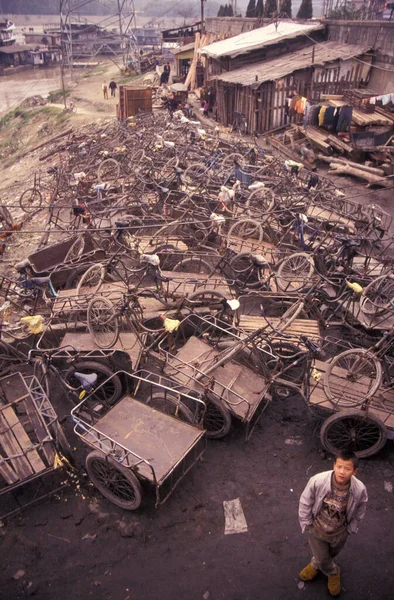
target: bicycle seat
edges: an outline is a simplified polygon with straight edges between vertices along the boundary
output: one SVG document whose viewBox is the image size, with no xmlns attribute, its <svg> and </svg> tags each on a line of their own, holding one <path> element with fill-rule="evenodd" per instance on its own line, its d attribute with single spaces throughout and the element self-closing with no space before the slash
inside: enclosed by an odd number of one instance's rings
<svg viewBox="0 0 394 600">
<path fill-rule="evenodd" d="M 159 185 L 158 186 L 158 187 L 160 191 L 161 192 L 165 194 L 169 193 L 170 190 L 167 188 L 163 186 Z"/>
<path fill-rule="evenodd" d="M 343 245 L 350 246 L 358 247 L 360 245 L 360 241 L 352 239 L 346 238 L 348 237 L 336 236 L 337 241 L 341 242 Z"/>
<path fill-rule="evenodd" d="M 50 282 L 50 276 L 46 276 L 44 277 L 34 277 L 30 278 L 30 280 L 33 284 L 42 285 L 46 284 Z"/>
<path fill-rule="evenodd" d="M 81 384 L 84 390 L 89 391 L 93 388 L 97 381 L 98 377 L 97 373 L 85 374 L 86 373 L 75 372 L 74 375 L 78 380 Z"/>
<path fill-rule="evenodd" d="M 182 169 L 179 167 L 175 167 L 174 170 L 177 175 L 179 175 L 183 173 L 183 169 Z"/>
</svg>

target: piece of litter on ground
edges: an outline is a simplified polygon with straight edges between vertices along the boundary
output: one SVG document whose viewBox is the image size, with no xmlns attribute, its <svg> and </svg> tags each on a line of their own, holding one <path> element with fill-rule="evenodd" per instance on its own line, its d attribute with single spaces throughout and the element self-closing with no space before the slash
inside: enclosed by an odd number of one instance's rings
<svg viewBox="0 0 394 600">
<path fill-rule="evenodd" d="M 15 580 L 18 580 L 22 578 L 25 574 L 25 571 L 21 569 L 20 569 L 13 575 L 13 579 Z"/>
<path fill-rule="evenodd" d="M 206 591 L 203 595 L 203 599 L 206 600 L 208 600 L 209 596 L 210 596 L 209 591 Z"/>
<path fill-rule="evenodd" d="M 299 589 L 303 589 L 305 587 L 305 583 L 303 581 L 299 581 L 297 585 L 297 586 Z"/>
<path fill-rule="evenodd" d="M 236 497 L 236 499 L 228 501 L 223 501 L 224 512 L 225 518 L 225 529 L 224 533 L 226 534 L 244 533 L 248 531 L 248 528 L 243 510 L 241 504 L 240 499 Z"/>
<path fill-rule="evenodd" d="M 290 445 L 298 445 L 298 446 L 303 444 L 303 442 L 301 438 L 297 436 L 293 436 L 295 437 L 292 437 L 285 439 L 285 444 Z"/>
<path fill-rule="evenodd" d="M 391 493 L 393 491 L 393 487 L 392 483 L 388 481 L 384 481 L 384 490 Z"/>
</svg>

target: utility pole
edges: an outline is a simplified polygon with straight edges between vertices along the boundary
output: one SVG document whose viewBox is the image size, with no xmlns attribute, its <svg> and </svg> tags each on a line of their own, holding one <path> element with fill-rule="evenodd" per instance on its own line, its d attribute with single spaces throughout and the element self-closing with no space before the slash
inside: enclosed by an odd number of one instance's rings
<svg viewBox="0 0 394 600">
<path fill-rule="evenodd" d="M 73 67 L 72 46 L 71 12 L 70 5 L 70 0 L 60 0 L 60 24 L 61 46 L 61 59 L 60 66 L 61 82 L 64 106 L 66 109 L 66 93 L 64 72 L 67 67 L 70 71 L 70 79 L 72 80 L 73 73 L 72 72 Z"/>
<path fill-rule="evenodd" d="M 201 0 L 201 35 L 205 34 L 205 29 L 204 12 L 204 1 L 206 0 Z"/>
</svg>

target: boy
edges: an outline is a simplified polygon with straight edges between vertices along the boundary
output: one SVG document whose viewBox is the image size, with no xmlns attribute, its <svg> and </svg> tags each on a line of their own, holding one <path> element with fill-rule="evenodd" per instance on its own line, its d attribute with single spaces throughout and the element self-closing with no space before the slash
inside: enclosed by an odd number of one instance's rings
<svg viewBox="0 0 394 600">
<path fill-rule="evenodd" d="M 346 542 L 348 535 L 357 533 L 359 523 L 364 518 L 368 497 L 366 488 L 362 482 L 356 478 L 358 463 L 358 458 L 352 452 L 341 452 L 335 459 L 332 471 L 327 471 L 313 476 L 308 482 L 301 496 L 299 506 L 299 520 L 302 532 L 306 531 L 308 535 L 308 540 L 312 553 L 312 560 L 299 574 L 301 581 L 312 581 L 321 570 L 328 577 L 328 590 L 332 596 L 339 596 L 341 589 L 340 570 L 333 559 L 342 549 Z"/>
</svg>

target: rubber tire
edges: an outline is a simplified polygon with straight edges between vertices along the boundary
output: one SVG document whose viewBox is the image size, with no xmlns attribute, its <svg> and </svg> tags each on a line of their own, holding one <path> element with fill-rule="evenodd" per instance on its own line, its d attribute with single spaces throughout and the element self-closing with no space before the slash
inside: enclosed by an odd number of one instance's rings
<svg viewBox="0 0 394 600">
<path fill-rule="evenodd" d="M 177 272 L 203 273 L 207 274 L 211 274 L 213 269 L 207 262 L 201 259 L 197 258 L 186 258 L 175 264 L 172 271 Z M 199 266 L 204 268 L 204 270 L 200 270 L 196 271 L 193 270 L 189 271 L 187 269 L 183 270 L 181 267 L 191 264 L 195 263 L 197 262 Z"/>
<path fill-rule="evenodd" d="M 82 295 L 81 291 L 84 286 L 84 283 L 93 272 L 97 269 L 99 277 L 99 280 L 97 284 L 91 288 L 89 288 L 89 295 L 94 296 L 99 290 L 103 284 L 106 271 L 106 266 L 102 263 L 98 263 L 93 265 L 83 273 L 76 288 L 77 296 Z"/>
<path fill-rule="evenodd" d="M 43 198 L 41 192 L 36 188 L 29 188 L 22 193 L 19 199 L 19 204 L 21 208 L 25 213 L 30 214 L 40 209 L 42 205 Z M 28 210 L 24 205 L 24 200 L 25 194 L 27 199 L 28 193 L 33 193 L 33 195 L 37 197 L 37 200 L 33 200 L 35 203 L 33 207 L 29 204 L 27 205 L 31 207 Z"/>
<path fill-rule="evenodd" d="M 70 384 L 69 380 L 75 371 L 82 372 L 88 371 L 90 373 L 95 373 L 103 375 L 102 381 L 112 376 L 114 372 L 108 367 L 100 363 L 93 361 L 78 361 L 73 366 L 66 370 L 63 374 L 64 379 Z M 112 395 L 109 400 L 103 401 L 99 396 L 97 400 L 106 406 L 113 406 L 122 395 L 122 384 L 120 378 L 116 375 L 111 378 L 114 389 Z M 95 398 L 95 392 L 94 391 L 91 398 Z M 100 385 L 100 377 L 98 381 Z"/>
<path fill-rule="evenodd" d="M 113 164 L 116 169 L 117 173 L 116 177 L 115 178 L 107 179 L 107 182 L 110 182 L 114 183 L 116 182 L 120 175 L 120 166 L 119 162 L 115 159 L 111 158 L 107 158 L 101 162 L 97 170 L 97 176 L 99 183 L 107 183 L 102 179 L 101 172 L 102 171 L 104 166 L 108 166 L 109 164 Z"/>
<path fill-rule="evenodd" d="M 324 391 L 328 399 L 333 402 L 338 406 L 346 408 L 357 406 L 364 403 L 369 398 L 373 396 L 380 386 L 382 375 L 382 367 L 380 361 L 375 356 L 368 354 L 367 350 L 360 348 L 347 350 L 335 356 L 329 364 L 324 376 Z M 339 360 L 351 354 L 360 354 L 360 358 L 364 354 L 373 364 L 376 370 L 375 380 L 372 384 L 370 389 L 366 395 L 363 395 L 361 401 L 347 402 L 345 405 L 338 401 L 338 397 L 334 394 L 332 389 L 333 385 L 332 380 L 330 385 L 330 378 L 335 377 L 332 374 L 333 369 Z"/>
<path fill-rule="evenodd" d="M 257 243 L 261 242 L 263 238 L 263 230 L 261 225 L 262 224 L 257 221 L 253 219 L 241 219 L 232 225 L 229 230 L 227 235 L 227 239 L 231 242 L 231 236 L 234 230 L 238 227 L 243 223 L 250 223 L 254 225 L 256 231 L 259 231 L 259 236 L 257 240 L 257 238 L 253 238 Z M 236 235 L 238 234 L 233 234 Z"/>
<path fill-rule="evenodd" d="M 364 418 L 369 419 L 379 430 L 380 435 L 375 443 L 367 449 L 357 451 L 353 446 L 354 453 L 360 458 L 365 458 L 371 456 L 381 450 L 386 443 L 387 435 L 387 431 L 383 422 L 376 416 L 370 413 L 367 415 L 361 410 L 340 411 L 334 414 L 324 421 L 320 431 L 320 439 L 322 444 L 327 451 L 336 456 L 340 450 L 348 450 L 353 448 L 347 444 L 340 447 L 335 445 L 329 438 L 330 430 L 333 426 L 333 424 L 346 419 L 353 419 L 360 420 Z"/>
<path fill-rule="evenodd" d="M 193 424 L 194 419 L 192 411 L 182 402 L 179 402 L 176 394 L 171 394 L 169 391 L 164 392 L 156 392 L 151 395 L 146 404 L 154 409 L 174 417 L 189 424 Z M 161 410 L 154 405 L 160 404 L 160 400 L 162 400 L 162 407 L 164 407 L 164 403 L 168 403 L 169 406 L 169 410 Z M 178 412 L 178 416 L 174 414 L 177 408 Z"/>
<path fill-rule="evenodd" d="M 261 188 L 253 191 L 248 198 L 245 204 L 246 211 L 250 216 L 252 218 L 258 218 L 265 214 L 270 213 L 274 207 L 275 203 L 275 196 L 273 191 L 269 188 Z M 260 197 L 260 195 L 264 206 L 259 210 L 253 207 L 254 200 Z M 269 197 L 268 202 L 266 202 L 266 197 Z"/>
<path fill-rule="evenodd" d="M 63 263 L 71 262 L 79 259 L 84 251 L 85 244 L 85 240 L 83 236 L 79 236 L 72 244 L 69 249 L 63 261 Z"/>
<path fill-rule="evenodd" d="M 94 485 L 101 494 L 115 505 L 125 510 L 136 510 L 140 507 L 142 500 L 142 490 L 141 485 L 137 478 L 131 470 L 120 466 L 118 462 L 110 457 L 106 457 L 101 451 L 91 451 L 86 458 L 86 469 L 91 480 Z M 106 467 L 118 472 L 125 479 L 132 489 L 135 497 L 133 501 L 128 500 L 124 500 L 118 497 L 100 481 L 97 479 L 92 466 L 96 462 L 100 462 L 105 463 Z"/>
<path fill-rule="evenodd" d="M 314 271 L 314 265 L 313 260 L 309 254 L 301 252 L 292 254 L 286 258 L 282 261 L 278 268 L 276 279 L 277 286 L 280 292 L 295 292 L 300 291 L 305 288 L 307 282 L 310 282 L 312 275 Z M 281 275 L 284 269 L 284 265 L 286 265 L 290 260 L 296 257 L 301 257 L 306 259 L 307 263 L 309 263 L 309 273 L 305 276 L 306 282 L 299 284 L 294 288 L 294 282 L 290 283 L 291 287 L 289 291 L 289 287 L 288 289 L 289 281 L 286 288 L 286 282 L 283 286 L 281 280 Z"/>
<path fill-rule="evenodd" d="M 72 449 L 69 443 L 62 427 L 58 421 L 56 421 L 53 426 L 54 428 L 54 433 L 56 448 L 59 453 L 72 465 L 73 465 L 75 461 Z"/>
<path fill-rule="evenodd" d="M 207 438 L 214 439 L 220 439 L 224 437 L 229 433 L 231 426 L 231 415 L 229 410 L 224 404 L 221 400 L 211 397 L 209 399 L 205 400 L 206 404 L 206 412 L 204 416 L 203 422 L 203 426 L 206 432 Z M 219 429 L 208 429 L 209 421 L 209 411 L 212 410 L 220 414 L 223 421 L 223 426 Z"/>
<path fill-rule="evenodd" d="M 106 349 L 113 347 L 118 339 L 119 335 L 119 325 L 115 307 L 109 299 L 105 297 L 94 298 L 89 303 L 87 310 L 87 322 L 89 333 L 92 335 L 94 342 L 98 347 Z M 108 310 L 108 314 L 105 315 L 106 319 L 106 323 L 113 320 L 114 326 L 112 334 L 108 342 L 103 343 L 98 336 L 94 328 L 94 323 L 92 317 L 92 312 L 94 303 L 99 303 L 106 305 L 104 310 Z M 112 316 L 109 312 L 111 310 Z"/>
</svg>

